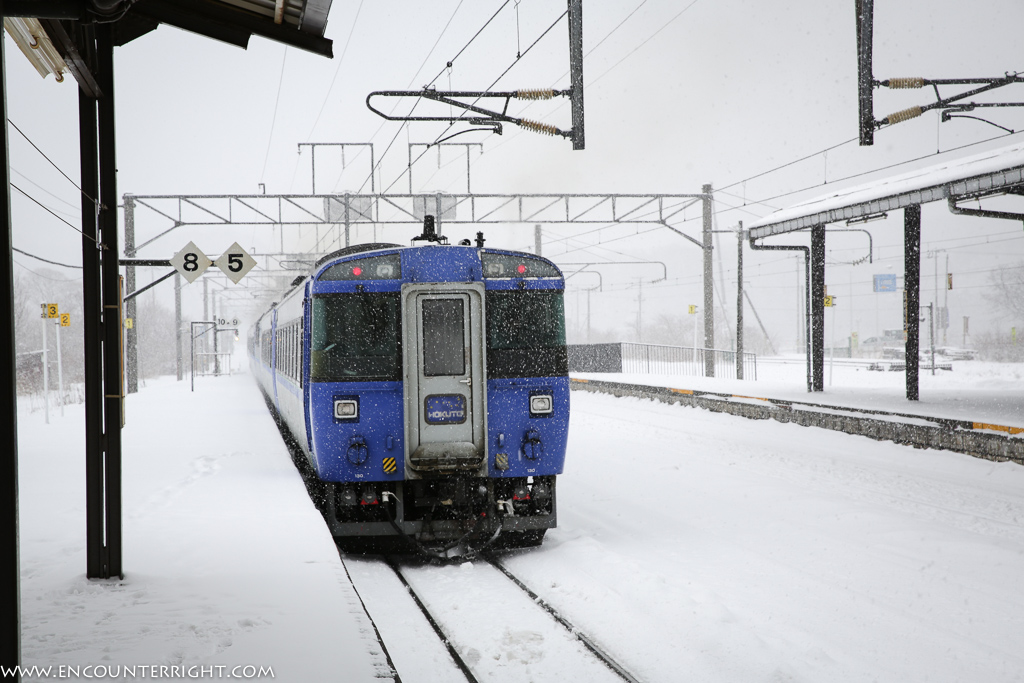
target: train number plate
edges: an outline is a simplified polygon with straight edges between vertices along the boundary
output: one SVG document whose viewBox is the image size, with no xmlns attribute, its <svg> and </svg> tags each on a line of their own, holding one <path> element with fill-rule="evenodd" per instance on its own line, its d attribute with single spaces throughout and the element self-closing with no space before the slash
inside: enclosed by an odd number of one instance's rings
<svg viewBox="0 0 1024 683">
<path fill-rule="evenodd" d="M 462 395 L 456 394 L 454 395 L 430 395 L 425 400 L 425 419 L 428 424 L 458 424 L 466 421 L 466 398 Z"/>
</svg>

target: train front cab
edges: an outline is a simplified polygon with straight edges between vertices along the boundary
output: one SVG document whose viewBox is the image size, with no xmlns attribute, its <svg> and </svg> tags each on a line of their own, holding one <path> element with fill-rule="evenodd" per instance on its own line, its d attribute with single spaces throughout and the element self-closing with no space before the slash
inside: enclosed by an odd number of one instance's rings
<svg viewBox="0 0 1024 683">
<path fill-rule="evenodd" d="M 458 539 L 468 534 L 489 535 L 499 524 L 506 536 L 537 543 L 546 529 L 556 526 L 555 477 L 562 472 L 567 436 L 569 392 L 566 367 L 561 275 L 550 262 L 525 255 L 460 247 L 435 246 L 353 258 L 330 267 L 313 286 L 311 369 L 311 448 L 320 478 L 333 483 L 328 516 L 334 535 L 344 537 L 409 535 L 423 541 Z M 342 334 L 353 360 L 330 359 Z M 334 407 L 328 420 L 324 405 Z M 374 277 L 381 270 L 390 278 Z"/>
</svg>

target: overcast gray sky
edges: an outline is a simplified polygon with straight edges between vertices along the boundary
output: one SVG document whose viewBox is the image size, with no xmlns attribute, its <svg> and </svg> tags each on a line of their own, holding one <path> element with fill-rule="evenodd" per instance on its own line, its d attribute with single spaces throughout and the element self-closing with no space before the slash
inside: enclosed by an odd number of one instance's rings
<svg viewBox="0 0 1024 683">
<path fill-rule="evenodd" d="M 483 144 L 483 154 L 472 153 L 472 183 L 475 192 L 695 193 L 707 182 L 718 188 L 716 227 L 726 229 L 827 190 L 822 184 L 998 136 L 1001 130 L 972 120 L 939 124 L 935 112 L 877 133 L 875 147 L 861 148 L 854 142 L 745 183 L 740 181 L 856 137 L 857 109 L 854 1 L 626 0 L 584 3 L 587 150 L 574 152 L 568 142 L 506 127 L 503 136 L 473 133 L 455 140 Z M 374 142 L 380 165 L 376 187 L 407 193 L 407 143 L 433 141 L 444 126 L 385 122 L 367 110 L 363 101 L 370 90 L 418 88 L 431 82 L 440 89 L 484 89 L 502 72 L 565 9 L 562 2 L 523 0 L 509 4 L 448 70 L 445 65 L 501 5 L 500 1 L 335 1 L 326 30 L 336 52 L 333 61 L 255 37 L 246 51 L 165 26 L 116 51 L 119 195 L 257 193 L 261 181 L 271 193 L 310 193 L 309 154 L 297 155 L 298 142 Z M 916 0 L 876 0 L 874 75 L 942 78 L 994 76 L 1024 68 L 1015 49 L 1024 6 L 1014 0 L 974 3 Z M 665 230 L 546 226 L 544 253 L 557 261 L 656 260 L 667 262 L 668 281 L 643 286 L 645 319 L 681 311 L 700 300 L 701 250 Z M 962 315 L 972 315 L 972 331 L 1013 324 L 982 298 L 991 268 L 1024 259 L 1024 236 L 1018 223 L 952 217 L 943 205 L 924 208 L 923 251 L 941 248 L 939 273 L 948 253 L 957 288 L 948 294 L 955 333 Z M 863 235 L 830 236 L 827 283 L 839 300 L 835 334 L 844 340 L 852 328 L 863 338 L 902 324 L 898 294 L 872 294 L 871 274 L 902 271 L 902 216 L 869 225 L 875 239 L 875 264 L 841 266 L 866 254 Z M 78 177 L 77 94 L 74 80 L 41 79 L 7 38 L 8 117 L 73 178 Z M 777 340 L 792 346 L 796 329 L 796 258 L 746 252 L 745 274 L 753 299 Z M 79 235 L 14 192 L 15 246 L 58 261 L 80 262 Z M 78 192 L 12 130 L 11 163 L 15 182 L 77 225 Z M 568 87 L 567 29 L 564 20 L 494 86 L 498 89 Z M 605 270 L 605 292 L 591 299 L 605 326 L 632 324 L 639 278 L 654 279 L 660 274 L 641 266 Z M 192 238 L 209 254 L 219 254 L 234 241 L 263 251 L 279 243 L 277 234 L 249 228 L 182 233 L 141 256 L 168 257 Z M 414 169 L 415 191 L 465 191 L 464 161 L 453 152 L 424 158 Z M 329 160 L 318 158 L 317 191 L 367 191 L 369 166 L 365 157 Z M 877 91 L 876 116 L 931 100 L 927 91 Z M 489 245 L 532 249 L 532 226 L 487 229 Z M 720 236 L 730 322 L 735 302 L 735 238 Z M 559 102 L 511 111 L 569 128 L 569 107 Z M 1024 128 L 1024 111 L 991 112 L 992 120 L 1015 130 Z M 1016 134 L 951 153 L 963 155 L 1024 140 Z M 286 249 L 310 249 L 311 237 L 286 230 Z M 408 227 L 387 229 L 382 238 L 403 243 L 413 235 Z M 923 302 L 929 302 L 934 260 L 925 258 Z M 1024 87 L 1013 85 L 992 100 L 1023 100 Z M 934 157 L 879 173 L 897 173 L 944 158 Z M 697 212 L 683 230 L 698 235 Z M 575 316 L 577 296 L 569 291 L 570 316 Z M 34 269 L 41 265 L 18 255 L 17 262 Z M 355 235 L 358 241 L 372 239 L 368 229 Z"/>
</svg>

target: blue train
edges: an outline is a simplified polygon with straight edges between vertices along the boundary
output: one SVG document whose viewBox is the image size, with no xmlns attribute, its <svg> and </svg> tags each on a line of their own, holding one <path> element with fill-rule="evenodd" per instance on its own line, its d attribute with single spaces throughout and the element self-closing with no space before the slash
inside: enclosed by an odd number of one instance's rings
<svg viewBox="0 0 1024 683">
<path fill-rule="evenodd" d="M 248 336 L 250 363 L 257 381 L 325 488 L 325 514 L 334 536 L 373 538 L 405 536 L 419 544 L 453 544 L 469 539 L 501 540 L 503 545 L 537 545 L 556 522 L 556 478 L 563 470 L 568 432 L 569 404 L 562 273 L 548 260 L 529 254 L 483 247 L 483 234 L 453 246 L 434 232 L 431 216 L 411 248 L 393 244 L 367 244 L 348 247 L 323 258 L 253 325 Z"/>
</svg>

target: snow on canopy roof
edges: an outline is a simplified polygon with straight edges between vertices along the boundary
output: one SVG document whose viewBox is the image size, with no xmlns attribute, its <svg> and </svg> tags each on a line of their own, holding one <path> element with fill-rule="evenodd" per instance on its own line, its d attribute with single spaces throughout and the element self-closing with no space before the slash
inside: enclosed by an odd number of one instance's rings
<svg viewBox="0 0 1024 683">
<path fill-rule="evenodd" d="M 995 191 L 1024 183 L 1024 142 L 970 156 L 954 159 L 906 173 L 835 191 L 775 212 L 750 224 L 750 238 L 754 239 L 903 208 L 914 205 L 955 197 L 970 196 Z"/>
</svg>

